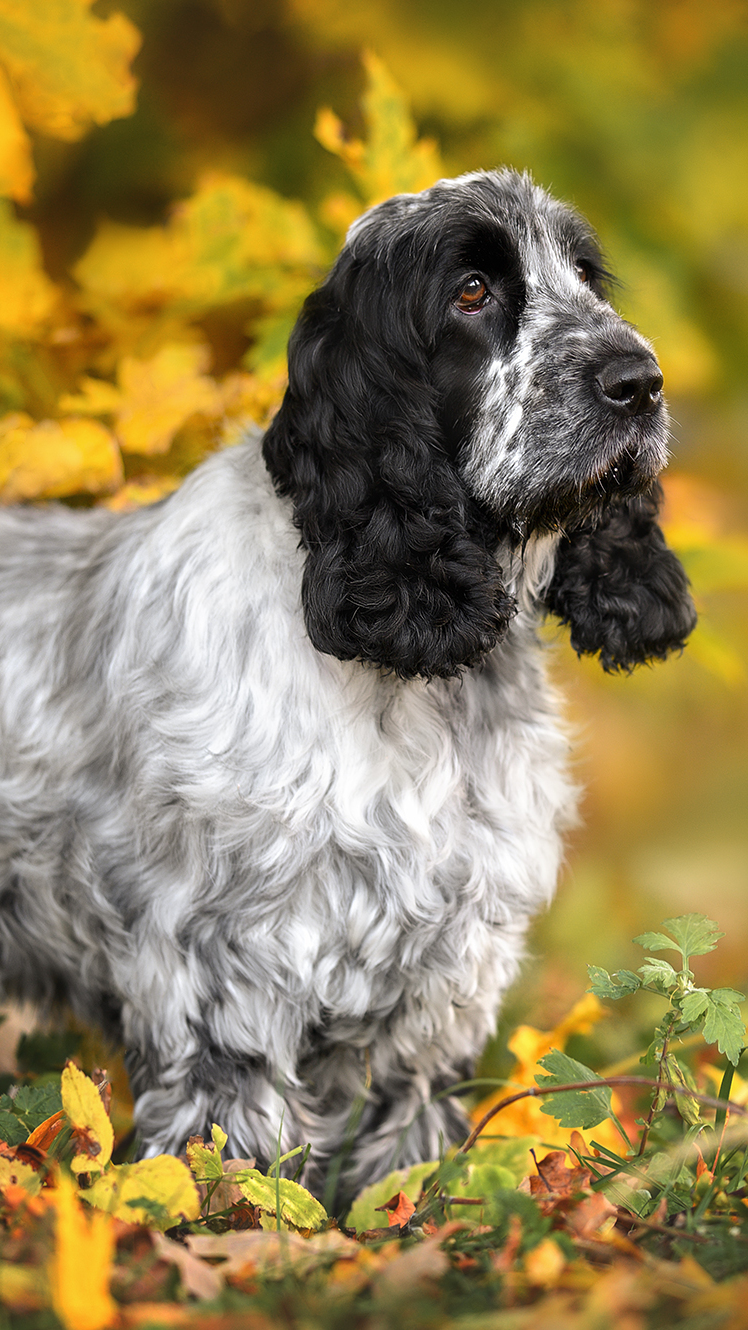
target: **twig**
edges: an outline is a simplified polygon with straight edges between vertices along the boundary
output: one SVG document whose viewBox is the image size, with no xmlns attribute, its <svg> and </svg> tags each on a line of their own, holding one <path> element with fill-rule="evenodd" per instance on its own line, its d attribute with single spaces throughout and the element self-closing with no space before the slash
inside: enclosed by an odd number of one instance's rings
<svg viewBox="0 0 748 1330">
<path fill-rule="evenodd" d="M 624 1075 L 597 1079 L 593 1081 L 588 1080 L 545 1087 L 536 1086 L 527 1088 L 503 1099 L 486 1113 L 469 1135 L 465 1142 L 460 1148 L 460 1153 L 465 1153 L 472 1147 L 483 1129 L 494 1116 L 505 1108 L 526 1098 L 537 1098 L 569 1091 L 598 1089 L 602 1086 L 613 1088 L 628 1086 L 644 1086 L 650 1088 L 656 1088 L 659 1082 L 648 1077 L 632 1075 Z M 724 1110 L 727 1105 L 733 1114 L 748 1118 L 748 1108 L 734 1102 L 720 1099 L 694 1091 L 687 1087 L 666 1082 L 668 1095 L 686 1094 L 706 1107 L 711 1107 Z"/>
</svg>

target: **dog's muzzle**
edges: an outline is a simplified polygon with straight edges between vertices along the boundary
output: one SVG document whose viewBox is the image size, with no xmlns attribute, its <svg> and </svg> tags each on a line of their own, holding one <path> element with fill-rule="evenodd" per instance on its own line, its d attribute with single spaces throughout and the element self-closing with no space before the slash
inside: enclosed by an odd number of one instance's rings
<svg viewBox="0 0 748 1330">
<path fill-rule="evenodd" d="M 595 375 L 594 382 L 599 399 L 606 407 L 621 416 L 632 416 L 652 415 L 659 409 L 662 400 L 663 377 L 655 358 L 647 353 L 635 353 L 616 357 L 609 362 Z"/>
</svg>

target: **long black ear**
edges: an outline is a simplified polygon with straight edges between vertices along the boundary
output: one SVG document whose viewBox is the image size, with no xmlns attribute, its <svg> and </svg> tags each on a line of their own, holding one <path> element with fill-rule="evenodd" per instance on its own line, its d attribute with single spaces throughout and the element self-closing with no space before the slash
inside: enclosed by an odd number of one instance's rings
<svg viewBox="0 0 748 1330">
<path fill-rule="evenodd" d="M 446 453 L 439 428 L 425 339 L 417 333 L 412 305 L 417 255 L 369 253 L 357 258 L 347 248 L 324 284 L 307 299 L 289 345 L 289 386 L 279 412 L 265 436 L 264 458 L 279 490 L 292 497 L 302 542 L 308 552 L 302 589 L 307 632 L 316 649 L 343 659 L 361 658 L 390 669 L 403 677 L 449 677 L 477 661 L 497 643 L 516 607 L 502 586 L 489 529 Z"/>
<path fill-rule="evenodd" d="M 591 523 L 563 538 L 558 550 L 555 571 L 547 598 L 548 608 L 571 628 L 571 644 L 578 654 L 598 655 L 605 671 L 629 670 L 652 659 L 664 659 L 670 651 L 682 649 L 696 622 L 696 612 L 688 590 L 688 580 L 680 562 L 667 545 L 656 519 L 663 493 L 657 483 L 648 493 L 606 509 L 597 525 Z"/>
</svg>

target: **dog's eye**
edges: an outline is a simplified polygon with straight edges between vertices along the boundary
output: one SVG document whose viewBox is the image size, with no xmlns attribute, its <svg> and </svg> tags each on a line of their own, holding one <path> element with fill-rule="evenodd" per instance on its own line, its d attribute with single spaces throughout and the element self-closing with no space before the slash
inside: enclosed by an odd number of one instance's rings
<svg viewBox="0 0 748 1330">
<path fill-rule="evenodd" d="M 590 270 L 587 264 L 581 260 L 575 260 L 574 267 L 580 282 L 585 283 L 589 283 L 590 279 Z"/>
<path fill-rule="evenodd" d="M 489 298 L 489 293 L 483 280 L 477 275 L 472 275 L 465 283 L 455 303 L 458 309 L 464 312 L 471 312 L 482 308 Z"/>
</svg>

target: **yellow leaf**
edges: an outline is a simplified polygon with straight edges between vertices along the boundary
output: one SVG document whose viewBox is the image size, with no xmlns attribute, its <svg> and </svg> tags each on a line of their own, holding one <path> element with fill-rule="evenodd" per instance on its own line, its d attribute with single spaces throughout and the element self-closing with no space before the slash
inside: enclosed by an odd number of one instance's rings
<svg viewBox="0 0 748 1330">
<path fill-rule="evenodd" d="M 563 1272 L 566 1264 L 566 1260 L 558 1244 L 549 1238 L 544 1238 L 538 1245 L 525 1254 L 523 1265 L 526 1275 L 532 1285 L 546 1289 L 556 1287 Z"/>
<path fill-rule="evenodd" d="M 196 1220 L 201 1212 L 197 1189 L 185 1164 L 173 1156 L 163 1155 L 126 1165 L 115 1166 L 99 1177 L 85 1193 L 85 1199 L 91 1204 L 126 1222 L 143 1224 L 160 1229 L 168 1228 L 178 1222 Z"/>
<path fill-rule="evenodd" d="M 112 435 L 98 422 L 74 418 L 57 421 L 47 420 L 35 423 L 23 413 L 14 413 L 0 420 L 0 502 L 10 503 L 43 497 L 55 498 L 78 493 L 98 493 L 117 488 L 122 479 L 122 464 L 120 454 Z"/>
<path fill-rule="evenodd" d="M 116 418 L 115 431 L 124 452 L 145 455 L 166 452 L 178 429 L 194 414 L 218 416 L 222 409 L 222 396 L 215 381 L 201 373 L 209 358 L 209 351 L 206 345 L 172 343 L 164 346 L 150 359 L 145 361 L 123 356 L 118 370 L 122 404 Z"/>
<path fill-rule="evenodd" d="M 340 157 L 351 173 L 367 207 L 400 192 L 417 192 L 433 184 L 443 173 L 437 146 L 432 140 L 417 140 L 417 133 L 404 95 L 392 78 L 383 62 L 370 51 L 362 56 L 368 83 L 362 100 L 367 133 L 366 143 L 347 137 L 341 121 L 328 107 L 318 112 L 314 132 L 320 143 L 329 151 Z"/>
<path fill-rule="evenodd" d="M 21 203 L 28 203 L 31 198 L 31 189 L 35 176 L 30 142 L 17 110 L 5 72 L 0 68 L 0 195 L 8 196 Z"/>
<path fill-rule="evenodd" d="M 0 1191 L 4 1191 L 7 1187 L 16 1185 L 21 1187 L 30 1195 L 35 1195 L 39 1192 L 41 1185 L 41 1178 L 39 1172 L 30 1165 L 18 1159 L 0 1154 Z"/>
<path fill-rule="evenodd" d="M 109 1292 L 109 1280 L 115 1245 L 114 1227 L 108 1214 L 85 1212 L 78 1199 L 77 1188 L 62 1174 L 52 1195 L 57 1215 L 54 1252 L 48 1270 L 54 1310 L 67 1330 L 102 1330 L 116 1321 L 117 1308 Z"/>
<path fill-rule="evenodd" d="M 117 12 L 104 19 L 90 15 L 91 0 L 27 0 L 0 0 L 0 51 L 24 122 L 39 132 L 67 140 L 79 139 L 92 124 L 102 125 L 115 118 L 128 115 L 134 110 L 136 83 L 128 66 L 140 46 L 140 35 L 130 20 Z"/>
<path fill-rule="evenodd" d="M 61 1089 L 63 1108 L 73 1128 L 73 1137 L 77 1150 L 70 1167 L 76 1173 L 89 1173 L 102 1171 L 110 1161 L 113 1145 L 113 1129 L 98 1090 L 91 1080 L 72 1063 L 68 1063 L 62 1072 Z"/>
<path fill-rule="evenodd" d="M 39 244 L 35 230 L 28 224 L 17 220 L 9 203 L 0 199 L 0 287 L 2 294 L 0 305 L 0 329 L 21 336 L 32 335 L 49 315 L 56 297 L 55 287 L 42 269 Z"/>
<path fill-rule="evenodd" d="M 154 312 L 168 308 L 184 315 L 246 298 L 260 299 L 273 309 L 296 308 L 321 270 L 325 257 L 311 220 L 302 205 L 285 200 L 271 190 L 238 177 L 215 173 L 203 177 L 194 196 L 177 206 L 165 227 L 138 228 L 103 223 L 86 253 L 75 267 L 75 275 L 83 290 L 81 300 L 85 307 L 111 321 L 113 311 L 147 315 L 152 323 Z"/>
<path fill-rule="evenodd" d="M 509 1075 L 510 1084 L 494 1092 L 476 1106 L 471 1115 L 476 1124 L 491 1107 L 518 1090 L 535 1086 L 535 1074 L 544 1074 L 538 1060 L 553 1049 L 563 1051 L 568 1038 L 574 1033 L 588 1033 L 607 1012 L 592 992 L 584 995 L 554 1030 L 546 1032 L 524 1025 L 517 1028 L 507 1044 L 517 1060 Z M 494 1118 L 488 1130 L 510 1136 L 534 1135 L 549 1144 L 570 1145 L 573 1129 L 562 1128 L 549 1116 L 541 1113 L 540 1100 L 528 1098 L 509 1106 Z M 593 1129 L 595 1139 L 615 1150 L 620 1146 L 620 1139 L 611 1121 L 607 1120 Z M 589 1133 L 579 1132 L 583 1139 L 588 1143 Z"/>
<path fill-rule="evenodd" d="M 105 380 L 83 376 L 79 384 L 79 392 L 75 394 L 64 394 L 59 398 L 58 407 L 61 412 L 82 415 L 110 415 L 115 413 L 122 407 L 122 394 L 114 385 Z"/>
</svg>

